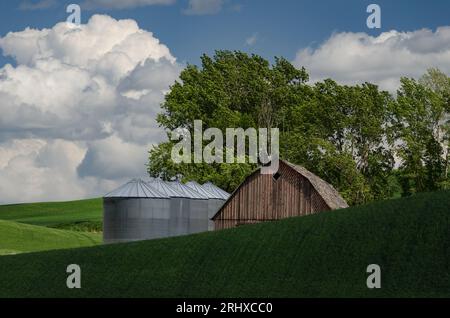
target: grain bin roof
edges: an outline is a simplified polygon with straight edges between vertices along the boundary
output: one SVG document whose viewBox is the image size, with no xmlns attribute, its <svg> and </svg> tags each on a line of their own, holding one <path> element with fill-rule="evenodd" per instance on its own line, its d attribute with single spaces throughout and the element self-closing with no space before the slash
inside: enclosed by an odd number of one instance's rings
<svg viewBox="0 0 450 318">
<path fill-rule="evenodd" d="M 230 197 L 230 194 L 218 187 L 213 184 L 214 183 L 209 182 L 202 185 L 202 187 L 208 191 L 213 193 L 216 198 L 226 200 Z"/>
<path fill-rule="evenodd" d="M 168 182 L 167 184 L 175 189 L 179 192 L 183 194 L 183 197 L 193 199 L 201 199 L 205 200 L 209 198 L 203 194 L 196 191 L 190 187 L 186 185 L 185 185 L 178 181 L 173 181 L 175 182 Z"/>
<path fill-rule="evenodd" d="M 200 184 L 194 181 L 189 181 L 191 182 L 187 182 L 186 185 L 187 186 L 199 193 L 206 198 L 211 199 L 223 199 L 216 194 L 210 191 Z"/>
<path fill-rule="evenodd" d="M 140 179 L 134 179 L 114 190 L 110 192 L 103 197 L 108 198 L 168 198 L 168 196 L 153 188 L 148 185 L 147 183 Z"/>
<path fill-rule="evenodd" d="M 312 185 L 321 196 L 329 207 L 332 209 L 346 208 L 349 206 L 339 193 L 333 186 L 311 172 L 305 168 L 299 165 L 295 165 L 286 161 L 282 161 L 287 165 L 292 168 L 299 173 L 309 180 Z"/>
<path fill-rule="evenodd" d="M 159 192 L 162 193 L 166 196 L 172 198 L 185 198 L 186 196 L 168 183 L 164 181 L 159 178 L 155 178 L 146 184 L 155 189 Z"/>
</svg>

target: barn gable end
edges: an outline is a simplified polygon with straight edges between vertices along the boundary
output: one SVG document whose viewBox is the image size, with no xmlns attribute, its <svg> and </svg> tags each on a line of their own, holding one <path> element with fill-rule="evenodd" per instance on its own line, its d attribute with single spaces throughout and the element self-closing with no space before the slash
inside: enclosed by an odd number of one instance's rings
<svg viewBox="0 0 450 318">
<path fill-rule="evenodd" d="M 255 171 L 235 190 L 227 201 L 213 218 L 215 225 L 215 229 L 229 228 L 241 225 L 276 220 L 289 217 L 306 215 L 322 211 L 331 210 L 348 206 L 339 194 L 332 186 L 302 167 L 281 160 L 278 172 L 274 174 L 261 174 L 259 169 Z"/>
</svg>

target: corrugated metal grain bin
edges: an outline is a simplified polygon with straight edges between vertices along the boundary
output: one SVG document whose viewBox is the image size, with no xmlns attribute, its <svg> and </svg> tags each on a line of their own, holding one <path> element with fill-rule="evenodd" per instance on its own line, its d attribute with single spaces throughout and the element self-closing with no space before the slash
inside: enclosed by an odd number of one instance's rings
<svg viewBox="0 0 450 318">
<path fill-rule="evenodd" d="M 103 239 L 105 243 L 123 242 L 149 239 L 166 236 L 169 228 L 170 210 L 170 197 L 158 191 L 139 179 L 135 179 L 104 196 L 104 212 Z"/>
<path fill-rule="evenodd" d="M 149 185 L 170 198 L 170 206 L 169 231 L 167 236 L 173 236 L 184 235 L 189 234 L 189 229 L 188 225 L 189 217 L 189 205 L 185 198 L 184 194 L 173 187 L 167 182 L 160 180 L 162 179 L 155 178 L 150 181 Z"/>
<path fill-rule="evenodd" d="M 222 196 L 227 193 L 216 187 L 216 193 L 209 191 L 201 185 L 192 182 L 190 186 L 177 182 L 166 182 L 154 177 L 147 182 L 137 179 L 131 181 L 104 197 L 104 243 L 120 242 L 158 238 L 183 235 L 213 230 L 213 223 L 210 219 L 225 201 Z"/>
<path fill-rule="evenodd" d="M 208 231 L 208 198 L 200 193 L 181 183 L 177 181 L 175 182 L 170 182 L 169 184 L 178 191 L 183 194 L 184 199 L 183 200 L 184 204 L 188 207 L 188 221 L 187 225 L 188 229 L 188 233 L 195 233 Z"/>
<path fill-rule="evenodd" d="M 206 198 L 208 198 L 208 230 L 210 231 L 214 230 L 214 222 L 210 219 L 215 215 L 225 202 L 229 196 L 229 194 L 211 183 L 208 183 L 204 185 L 200 185 L 199 183 L 195 182 L 187 182 L 186 185 L 201 194 Z"/>
</svg>

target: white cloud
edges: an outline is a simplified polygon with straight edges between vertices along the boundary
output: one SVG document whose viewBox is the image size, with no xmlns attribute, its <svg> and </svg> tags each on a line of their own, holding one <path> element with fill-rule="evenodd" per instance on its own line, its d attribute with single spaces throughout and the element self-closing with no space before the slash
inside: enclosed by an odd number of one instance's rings
<svg viewBox="0 0 450 318">
<path fill-rule="evenodd" d="M 438 67 L 445 73 L 450 73 L 450 26 L 438 28 L 435 32 L 427 29 L 423 29 L 411 32 L 404 32 L 392 31 L 383 33 L 376 37 L 369 36 L 365 33 L 337 33 L 333 35 L 316 49 L 308 48 L 298 51 L 294 62 L 295 66 L 305 66 L 310 73 L 313 81 L 321 80 L 325 78 L 332 78 L 342 83 L 348 84 L 359 83 L 367 81 L 379 84 L 381 88 L 395 92 L 399 85 L 400 77 L 405 76 L 418 78 L 430 67 Z"/>
<path fill-rule="evenodd" d="M 255 33 L 253 34 L 245 40 L 245 44 L 248 46 L 254 46 L 256 43 L 258 39 L 258 33 Z"/>
<path fill-rule="evenodd" d="M 168 48 L 164 45 L 150 32 L 140 29 L 136 22 L 130 19 L 122 20 L 116 20 L 106 15 L 93 15 L 87 24 L 76 28 L 65 22 L 58 23 L 51 29 L 36 30 L 28 28 L 21 32 L 9 33 L 4 37 L 0 39 L 0 46 L 3 50 L 5 55 L 13 56 L 19 64 L 34 66 L 41 60 L 55 59 L 67 64 L 92 71 L 102 67 L 112 68 L 121 75 L 125 75 L 134 68 L 137 64 L 142 63 L 148 58 L 156 61 L 165 58 L 171 62 L 175 61 Z M 113 61 L 118 65 L 111 65 Z"/>
<path fill-rule="evenodd" d="M 49 29 L 38 30 L 30 29 L 8 34 L 0 40 L 0 47 L 4 53 L 16 58 L 17 66 L 6 65 L 0 69 L 0 160 L 0 201 L 7 202 L 37 200 L 73 199 L 97 195 L 124 181 L 125 176 L 145 175 L 145 162 L 149 147 L 163 138 L 164 133 L 155 120 L 165 93 L 178 77 L 181 68 L 166 46 L 160 43 L 151 32 L 140 29 L 134 20 L 116 20 L 108 16 L 94 15 L 87 24 L 75 29 L 62 22 Z M 26 196 L 18 197 L 15 192 L 28 191 Z"/>
<path fill-rule="evenodd" d="M 113 180 L 123 178 L 128 178 L 139 177 L 145 175 L 145 165 L 148 158 L 148 154 L 142 146 L 135 144 L 125 142 L 116 136 L 112 136 L 106 139 L 95 141 L 89 144 L 88 150 L 82 162 L 77 168 L 78 174 L 82 177 L 90 176 L 91 177 L 101 177 L 104 179 Z M 146 148 L 149 149 L 149 144 Z"/>
<path fill-rule="evenodd" d="M 89 10 L 94 9 L 126 9 L 140 7 L 155 5 L 168 5 L 172 4 L 177 0 L 86 0 L 81 4 L 81 8 Z"/>
<path fill-rule="evenodd" d="M 223 6 L 224 2 L 223 0 L 189 0 L 188 7 L 184 12 L 183 10 L 184 14 L 191 15 L 210 15 L 215 14 L 221 11 Z"/>
<path fill-rule="evenodd" d="M 36 139 L 23 139 L 21 140 L 13 140 L 0 144 L 0 203 L 19 202 L 26 202 L 69 199 L 75 199 L 85 196 L 87 191 L 98 195 L 98 191 L 107 190 L 95 178 L 80 180 L 76 173 L 76 167 L 84 155 L 85 150 L 74 143 L 61 140 L 48 141 Z M 7 156 L 3 156 L 6 152 Z"/>
</svg>

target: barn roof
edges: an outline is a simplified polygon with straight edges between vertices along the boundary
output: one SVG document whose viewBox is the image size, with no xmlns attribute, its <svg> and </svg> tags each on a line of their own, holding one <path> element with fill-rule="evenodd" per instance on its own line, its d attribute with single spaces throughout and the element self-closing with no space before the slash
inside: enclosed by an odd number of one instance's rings
<svg viewBox="0 0 450 318">
<path fill-rule="evenodd" d="M 302 166 L 293 164 L 283 160 L 282 161 L 287 165 L 295 170 L 309 180 L 312 185 L 321 196 L 324 200 L 327 205 L 332 209 L 348 208 L 348 205 L 346 202 L 335 188 L 330 184 L 314 174 Z"/>
</svg>

